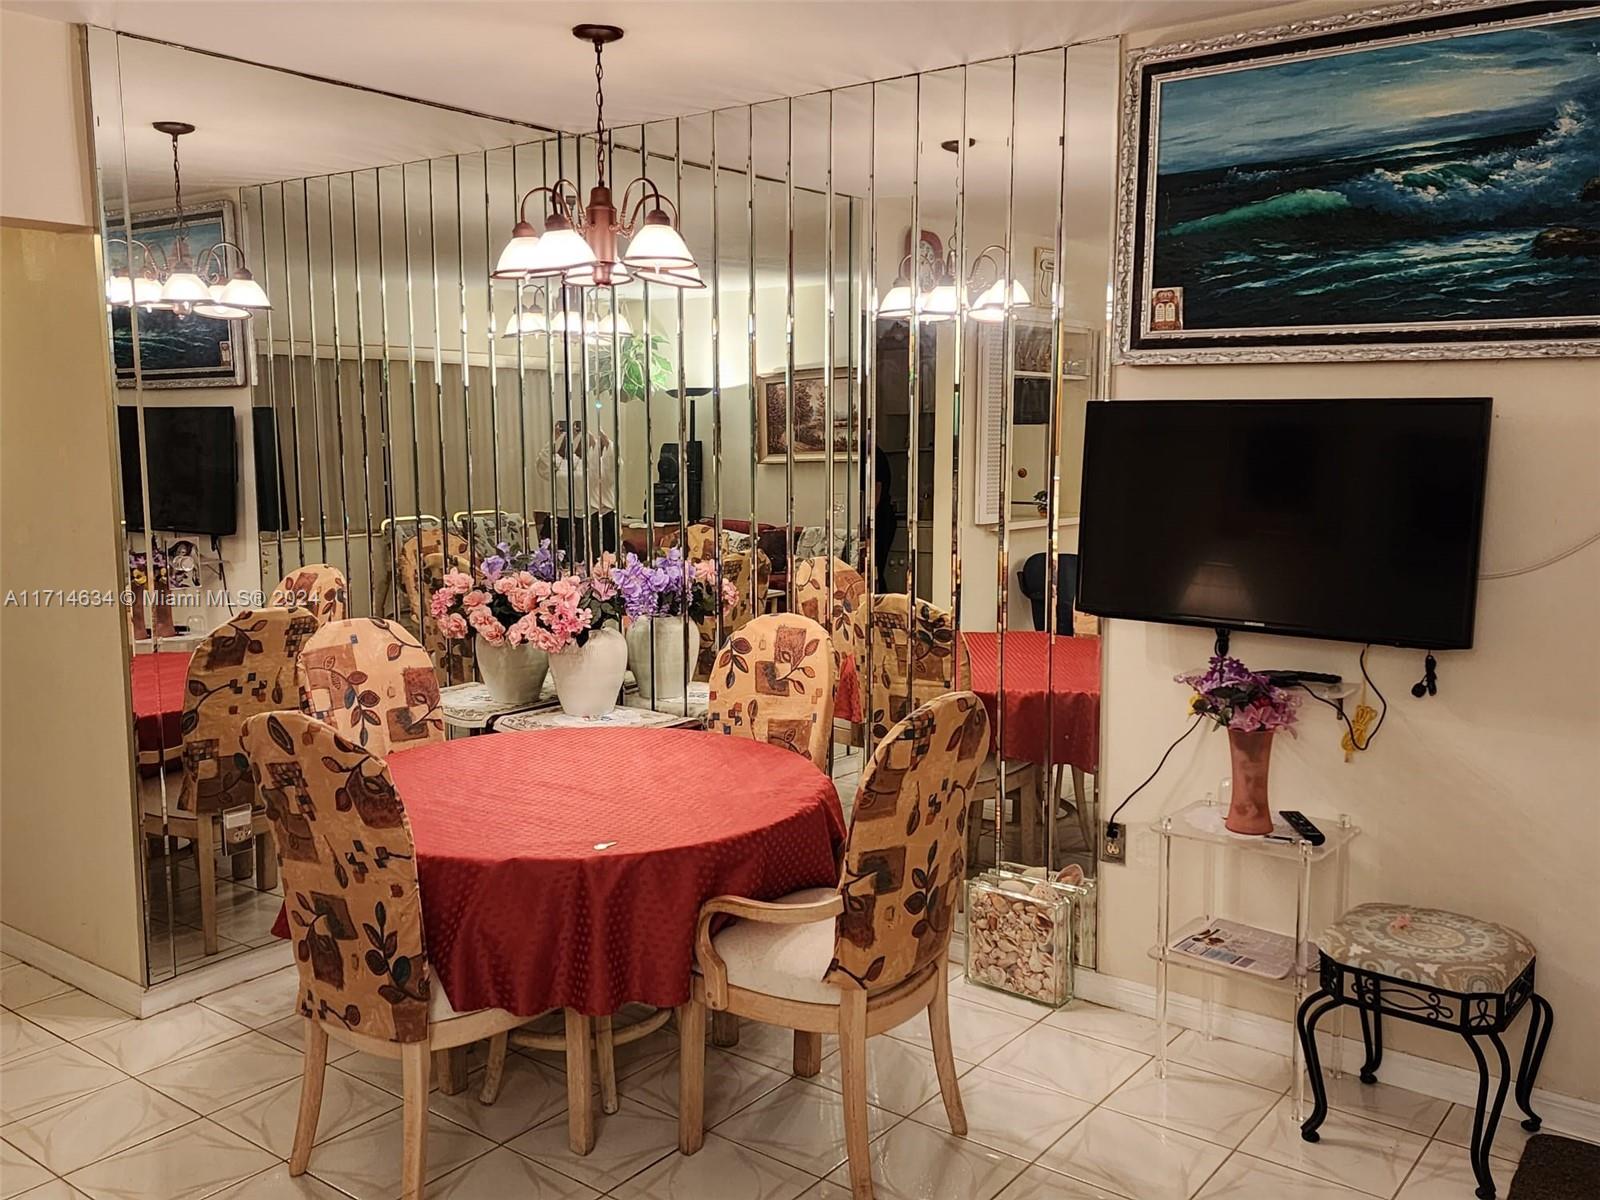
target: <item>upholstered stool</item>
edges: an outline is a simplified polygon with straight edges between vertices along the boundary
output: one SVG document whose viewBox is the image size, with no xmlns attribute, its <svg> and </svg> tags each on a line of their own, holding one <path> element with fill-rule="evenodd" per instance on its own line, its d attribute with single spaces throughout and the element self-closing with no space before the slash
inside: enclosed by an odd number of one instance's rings
<svg viewBox="0 0 1600 1200">
<path fill-rule="evenodd" d="M 1530 1108 L 1531 1092 L 1553 1023 L 1552 1006 L 1535 992 L 1536 949 L 1524 936 L 1508 927 L 1443 910 L 1376 903 L 1356 906 L 1327 929 L 1320 938 L 1320 989 L 1305 1000 L 1297 1015 L 1297 1028 L 1313 1089 L 1314 1109 L 1302 1125 L 1302 1138 L 1315 1143 L 1329 1107 L 1314 1034 L 1319 1019 L 1342 1005 L 1354 1005 L 1360 1012 L 1365 1053 L 1360 1079 L 1373 1084 L 1382 1056 L 1382 1018 L 1386 1015 L 1462 1034 L 1472 1050 L 1480 1072 L 1470 1155 L 1481 1200 L 1496 1196 L 1488 1156 L 1511 1078 L 1509 1057 L 1501 1037 L 1526 1002 L 1534 1005 L 1516 1083 L 1515 1100 L 1526 1116 L 1523 1128 L 1537 1131 L 1542 1121 Z M 1498 1085 L 1490 1105 L 1491 1069 L 1479 1037 L 1490 1041 L 1499 1059 Z"/>
</svg>

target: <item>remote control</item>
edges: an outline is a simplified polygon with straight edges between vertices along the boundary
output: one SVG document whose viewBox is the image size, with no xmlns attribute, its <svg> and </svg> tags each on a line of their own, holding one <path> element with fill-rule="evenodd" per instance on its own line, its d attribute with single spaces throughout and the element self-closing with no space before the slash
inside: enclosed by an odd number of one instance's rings
<svg viewBox="0 0 1600 1200">
<path fill-rule="evenodd" d="M 1318 827 L 1302 813 L 1292 810 L 1282 810 L 1279 814 L 1296 833 L 1309 845 L 1318 846 L 1323 845 L 1327 838 Z"/>
</svg>

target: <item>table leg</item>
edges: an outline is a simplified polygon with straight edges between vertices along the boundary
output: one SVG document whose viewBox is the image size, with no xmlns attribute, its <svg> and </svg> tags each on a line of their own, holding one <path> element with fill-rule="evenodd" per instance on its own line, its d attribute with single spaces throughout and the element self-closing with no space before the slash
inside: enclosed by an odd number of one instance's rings
<svg viewBox="0 0 1600 1200">
<path fill-rule="evenodd" d="M 466 1045 L 444 1050 L 434 1050 L 433 1072 L 441 1094 L 449 1096 L 458 1094 L 466 1089 L 469 1071 Z"/>
<path fill-rule="evenodd" d="M 616 1113 L 619 1108 L 616 1078 L 615 1055 L 615 1046 L 613 1034 L 613 1018 L 609 1016 L 594 1018 L 595 1030 L 596 1059 L 600 1086 L 602 1111 L 608 1115 Z"/>
<path fill-rule="evenodd" d="M 593 1018 L 569 1008 L 565 1010 L 565 1047 L 569 1110 L 568 1114 L 569 1144 L 574 1154 L 587 1155 L 595 1145 L 595 1131 L 591 1047 L 593 1031 Z"/>
<path fill-rule="evenodd" d="M 712 1044 L 719 1047 L 731 1047 L 739 1044 L 739 1018 L 733 1014 L 725 1011 L 712 1011 Z"/>
<path fill-rule="evenodd" d="M 1043 825 L 1041 819 L 1041 807 L 1044 802 L 1044 790 L 1041 779 L 1044 769 L 1034 763 L 1018 769 L 1025 774 L 1019 790 L 1019 805 L 1021 809 L 1021 853 L 1024 864 L 1040 866 L 1043 862 Z"/>
</svg>

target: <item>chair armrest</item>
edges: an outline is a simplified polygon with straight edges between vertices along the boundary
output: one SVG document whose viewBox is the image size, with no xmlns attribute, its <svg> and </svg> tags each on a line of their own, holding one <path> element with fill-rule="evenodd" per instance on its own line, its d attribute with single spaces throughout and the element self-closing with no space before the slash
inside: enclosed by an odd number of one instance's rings
<svg viewBox="0 0 1600 1200">
<path fill-rule="evenodd" d="M 711 925 L 718 916 L 727 916 L 778 925 L 799 925 L 834 919 L 843 912 L 843 898 L 836 893 L 823 900 L 800 904 L 766 902 L 730 895 L 715 897 L 702 905 L 696 929 L 695 957 L 705 983 L 707 1005 L 715 1010 L 725 1009 L 727 1002 L 727 981 L 726 966 L 712 944 Z"/>
</svg>

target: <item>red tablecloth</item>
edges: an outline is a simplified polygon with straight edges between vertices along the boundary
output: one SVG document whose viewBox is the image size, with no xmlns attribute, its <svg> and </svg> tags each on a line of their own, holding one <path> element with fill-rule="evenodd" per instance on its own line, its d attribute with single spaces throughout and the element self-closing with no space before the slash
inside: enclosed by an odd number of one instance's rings
<svg viewBox="0 0 1600 1200">
<path fill-rule="evenodd" d="M 716 895 L 735 894 L 770 900 L 802 888 L 834 885 L 846 829 L 833 783 L 806 758 L 764 743 L 694 730 L 612 728 L 526 731 L 450 741 L 390 755 L 388 764 L 412 827 L 422 889 L 427 957 L 458 1011 L 493 1006 L 528 1015 L 566 1006 L 594 1015 L 610 1014 L 630 1000 L 667 1008 L 688 999 L 696 919 L 702 902 Z"/>
<path fill-rule="evenodd" d="M 176 761 L 181 752 L 182 740 L 179 730 L 190 652 L 184 651 L 135 655 L 132 660 L 131 684 L 136 740 L 141 774 L 155 774 L 163 761 Z"/>
<path fill-rule="evenodd" d="M 1052 753 L 1048 757 L 1053 764 L 1069 764 L 1093 774 L 1098 766 L 1100 692 L 1100 638 L 1055 636 L 1052 652 L 1048 633 L 1033 631 L 1008 631 L 1005 636 L 1005 653 L 1003 754 L 1008 758 L 1037 763 L 1046 762 L 1047 729 L 1053 733 Z M 969 657 L 973 690 L 983 699 L 993 726 L 998 720 L 998 633 L 968 632 L 962 634 Z"/>
</svg>

